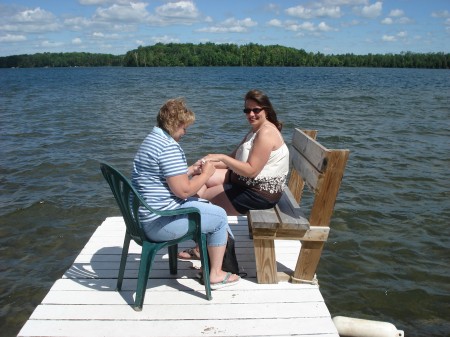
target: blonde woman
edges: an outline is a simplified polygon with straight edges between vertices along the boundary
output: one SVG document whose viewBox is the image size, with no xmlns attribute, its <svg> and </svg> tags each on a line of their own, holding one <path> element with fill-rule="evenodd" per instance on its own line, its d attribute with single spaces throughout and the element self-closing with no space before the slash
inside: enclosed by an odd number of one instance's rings
<svg viewBox="0 0 450 337">
<path fill-rule="evenodd" d="M 216 169 L 212 163 L 205 163 L 202 167 L 196 166 L 187 167 L 185 153 L 179 144 L 181 137 L 185 135 L 187 128 L 195 122 L 195 114 L 185 106 L 185 102 L 181 99 L 171 99 L 162 106 L 157 117 L 157 124 L 144 140 L 134 159 L 132 175 L 132 182 L 134 186 L 152 208 L 163 210 L 167 210 L 190 207 L 198 208 L 201 214 L 202 230 L 207 236 L 208 253 L 210 260 L 210 280 L 212 290 L 236 284 L 240 279 L 238 275 L 223 271 L 222 266 L 228 235 L 232 235 L 228 224 L 226 211 L 219 206 L 203 202 L 193 197 L 214 173 Z M 142 208 L 139 215 L 144 226 L 144 230 L 148 238 L 155 241 L 165 241 L 175 239 L 185 234 L 188 228 L 188 220 L 187 215 L 178 215 L 166 217 L 161 217 Z"/>
</svg>

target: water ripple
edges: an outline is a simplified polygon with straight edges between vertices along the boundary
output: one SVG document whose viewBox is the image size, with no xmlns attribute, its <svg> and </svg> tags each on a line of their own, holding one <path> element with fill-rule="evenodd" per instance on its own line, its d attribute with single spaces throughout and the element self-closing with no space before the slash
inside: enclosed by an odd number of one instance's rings
<svg viewBox="0 0 450 337">
<path fill-rule="evenodd" d="M 0 286 L 0 324 L 7 335 L 15 335 L 55 280 L 67 269 L 95 229 L 107 217 L 119 214 L 110 192 L 99 171 L 99 161 L 109 161 L 125 172 L 130 172 L 133 157 L 139 145 L 154 124 L 158 108 L 168 98 L 183 96 L 196 114 L 196 122 L 181 142 L 190 163 L 207 153 L 231 152 L 248 128 L 242 112 L 244 93 L 255 86 L 268 92 L 284 124 L 283 135 L 290 143 L 293 127 L 319 130 L 318 139 L 328 148 L 348 148 L 351 152 L 332 220 L 330 237 L 325 247 L 318 272 L 322 292 L 332 315 L 344 315 L 392 322 L 409 336 L 436 336 L 449 334 L 449 248 L 450 190 L 448 176 L 450 141 L 450 112 L 448 72 L 443 70 L 390 69 L 306 68 L 162 68 L 139 69 L 119 68 L 77 68 L 73 69 L 0 69 L 0 140 L 0 242 L 2 282 Z M 311 203 L 311 193 L 305 192 L 304 205 Z"/>
</svg>

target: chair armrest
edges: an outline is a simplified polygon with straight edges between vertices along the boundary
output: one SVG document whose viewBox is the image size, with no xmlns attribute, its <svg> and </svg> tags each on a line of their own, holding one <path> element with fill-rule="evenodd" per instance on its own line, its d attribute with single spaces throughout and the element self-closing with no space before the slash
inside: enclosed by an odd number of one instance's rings
<svg viewBox="0 0 450 337">
<path fill-rule="evenodd" d="M 130 186 L 133 191 L 134 196 L 137 196 L 140 204 L 148 210 L 153 213 L 162 216 L 167 216 L 184 214 L 197 213 L 200 215 L 200 211 L 197 208 L 193 207 L 189 207 L 180 209 L 166 210 L 157 210 L 148 205 L 144 199 L 137 191 L 132 184 L 127 178 L 124 179 L 127 179 Z"/>
<path fill-rule="evenodd" d="M 167 216 L 185 214 L 197 213 L 200 215 L 200 210 L 194 207 L 188 207 L 186 208 L 182 208 L 171 210 L 165 210 L 161 211 L 150 208 L 151 211 L 158 215 L 163 216 Z"/>
</svg>

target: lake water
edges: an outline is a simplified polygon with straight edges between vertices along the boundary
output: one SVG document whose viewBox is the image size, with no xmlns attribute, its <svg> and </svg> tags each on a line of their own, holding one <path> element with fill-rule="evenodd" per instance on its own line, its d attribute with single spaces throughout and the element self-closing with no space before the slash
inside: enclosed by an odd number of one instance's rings
<svg viewBox="0 0 450 337">
<path fill-rule="evenodd" d="M 392 322 L 408 336 L 448 336 L 450 332 L 449 226 L 450 222 L 450 71 L 443 70 L 337 68 L 73 68 L 51 69 L 0 69 L 0 258 L 0 323 L 2 336 L 15 336 L 53 284 L 71 264 L 98 225 L 107 217 L 120 215 L 110 191 L 99 170 L 99 161 L 108 161 L 128 173 L 136 150 L 153 125 L 158 108 L 169 98 L 183 96 L 198 118 L 181 142 L 190 163 L 206 153 L 230 152 L 249 128 L 242 111 L 243 97 L 249 89 L 258 88 L 268 93 L 284 125 L 283 136 L 290 143 L 293 128 L 319 129 L 318 140 L 329 148 L 348 148 L 351 152 L 331 223 L 332 229 L 317 271 L 322 293 L 333 316 L 340 315 Z"/>
</svg>

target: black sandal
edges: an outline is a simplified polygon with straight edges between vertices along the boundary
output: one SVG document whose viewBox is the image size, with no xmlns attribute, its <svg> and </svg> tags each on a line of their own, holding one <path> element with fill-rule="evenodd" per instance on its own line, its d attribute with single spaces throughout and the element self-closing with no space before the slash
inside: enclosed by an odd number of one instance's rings
<svg viewBox="0 0 450 337">
<path fill-rule="evenodd" d="M 198 252 L 196 248 L 188 248 L 190 249 L 186 249 L 179 253 L 178 254 L 178 259 L 185 260 L 200 260 L 200 255 L 199 250 Z M 182 253 L 189 255 L 189 257 L 181 256 Z"/>
</svg>

